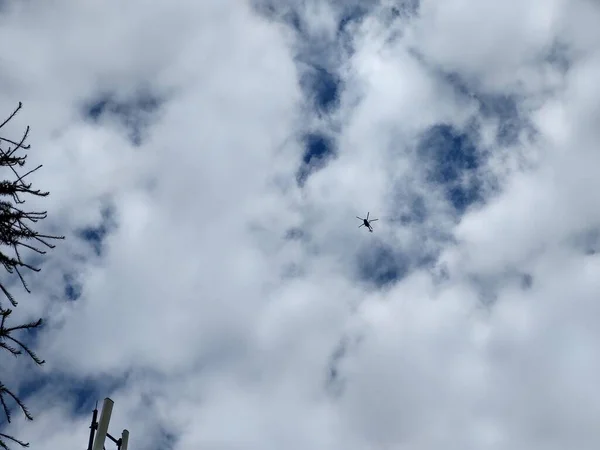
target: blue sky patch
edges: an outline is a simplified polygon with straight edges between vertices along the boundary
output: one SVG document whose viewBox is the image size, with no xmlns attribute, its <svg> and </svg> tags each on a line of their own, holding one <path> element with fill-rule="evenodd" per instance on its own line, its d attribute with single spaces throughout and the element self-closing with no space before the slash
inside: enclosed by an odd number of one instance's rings
<svg viewBox="0 0 600 450">
<path fill-rule="evenodd" d="M 330 112 L 339 105 L 339 98 L 341 86 L 341 80 L 336 74 L 321 67 L 313 67 L 302 74 L 300 82 L 305 94 L 311 102 L 314 109 L 320 113 L 326 114 Z"/>
<path fill-rule="evenodd" d="M 372 285 L 378 288 L 384 288 L 392 284 L 397 282 L 406 276 L 410 267 L 410 263 L 407 257 L 397 252 L 391 247 L 383 243 L 371 242 L 359 252 L 357 263 L 358 278 L 362 281 Z"/>
<path fill-rule="evenodd" d="M 71 301 L 75 301 L 81 296 L 82 290 L 82 283 L 78 280 L 76 276 L 70 273 L 63 274 L 64 288 L 64 296 L 67 300 Z"/>
<path fill-rule="evenodd" d="M 494 117 L 498 119 L 499 123 L 496 135 L 496 139 L 499 145 L 504 146 L 514 145 L 518 143 L 521 132 L 526 128 L 526 124 L 521 117 L 518 106 L 518 102 L 514 96 L 501 95 L 481 94 L 478 98 L 480 102 L 480 111 L 484 117 Z"/>
<path fill-rule="evenodd" d="M 349 31 L 348 28 L 352 25 L 360 23 L 372 8 L 368 4 L 368 2 L 363 2 L 362 4 L 360 3 L 348 9 L 341 17 L 338 26 L 338 33 L 343 34 Z"/>
<path fill-rule="evenodd" d="M 298 185 L 302 186 L 311 173 L 324 167 L 331 158 L 335 157 L 336 153 L 333 139 L 321 133 L 308 133 L 303 137 L 302 141 L 304 145 L 304 152 L 301 166 L 297 174 Z"/>
<path fill-rule="evenodd" d="M 337 38 L 339 46 L 349 55 L 353 54 L 355 50 L 354 45 L 354 28 L 359 25 L 372 9 L 375 3 L 364 0 L 353 5 L 349 5 L 341 15 L 339 21 L 337 29 Z"/>
<path fill-rule="evenodd" d="M 403 0 L 397 2 L 391 6 L 391 14 L 395 17 L 407 18 L 414 16 L 419 13 L 420 4 L 420 0 Z"/>
<path fill-rule="evenodd" d="M 95 123 L 105 119 L 115 120 L 126 128 L 130 139 L 134 145 L 140 145 L 145 135 L 146 130 L 150 124 L 154 114 L 162 104 L 162 100 L 157 96 L 147 91 L 143 91 L 127 99 L 120 98 L 115 94 L 111 93 L 98 95 L 98 97 L 85 103 L 83 107 L 83 112 L 85 117 Z"/>
<path fill-rule="evenodd" d="M 281 22 L 287 25 L 292 29 L 301 34 L 303 27 L 302 18 L 297 10 L 289 6 L 289 4 L 283 2 L 279 3 L 273 0 L 258 0 L 253 2 L 253 5 L 256 11 L 264 17 Z"/>
<path fill-rule="evenodd" d="M 103 225 L 96 227 L 88 227 L 84 228 L 79 232 L 79 236 L 86 241 L 92 246 L 94 250 L 96 255 L 99 256 L 102 254 L 103 246 L 103 240 L 107 233 L 107 228 Z"/>
<path fill-rule="evenodd" d="M 480 187 L 476 172 L 481 162 L 475 145 L 468 135 L 448 125 L 440 124 L 428 129 L 423 135 L 418 145 L 418 155 L 426 163 L 427 177 L 429 181 L 443 188 L 447 199 L 457 212 L 462 213 L 472 204 L 481 198 Z"/>
<path fill-rule="evenodd" d="M 91 414 L 97 402 L 99 411 L 102 407 L 103 399 L 113 391 L 123 385 L 126 379 L 125 374 L 115 378 L 104 376 L 94 379 L 87 378 L 82 379 L 56 374 L 52 374 L 46 375 L 39 371 L 39 375 L 20 386 L 19 395 L 27 404 L 28 398 L 44 390 L 49 389 L 53 391 L 62 393 L 64 397 L 71 400 L 71 413 L 76 416 L 87 415 L 91 418 Z"/>
<path fill-rule="evenodd" d="M 114 226 L 114 211 L 112 207 L 103 208 L 102 215 L 102 221 L 100 225 L 92 227 L 86 227 L 78 231 L 77 235 L 91 245 L 95 252 L 96 256 L 101 256 L 104 249 L 104 240 L 107 235 Z"/>
</svg>

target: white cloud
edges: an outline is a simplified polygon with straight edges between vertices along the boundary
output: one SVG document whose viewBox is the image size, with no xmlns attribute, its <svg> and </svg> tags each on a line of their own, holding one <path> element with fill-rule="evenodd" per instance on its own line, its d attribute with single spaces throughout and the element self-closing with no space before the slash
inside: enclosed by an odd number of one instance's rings
<svg viewBox="0 0 600 450">
<path fill-rule="evenodd" d="M 395 15 L 389 3 L 371 4 L 363 17 L 354 10 L 357 2 L 255 2 L 211 1 L 121 5 L 116 2 L 32 2 L 11 6 L 1 19 L 0 35 L 6 68 L 0 93 L 7 112 L 20 99 L 25 105 L 12 130 L 31 124 L 31 164 L 45 164 L 34 180 L 52 196 L 34 203 L 50 211 L 48 222 L 68 237 L 50 256 L 40 276 L 31 275 L 34 294 L 22 300 L 19 315 L 48 315 L 49 326 L 41 332 L 37 350 L 49 362 L 42 372 L 48 382 L 28 399 L 37 420 L 8 428 L 38 449 L 79 448 L 86 444 L 88 419 L 75 405 L 109 396 L 116 401 L 110 433 L 131 430 L 130 448 L 217 449 L 258 448 L 386 449 L 405 448 L 516 449 L 595 448 L 600 440 L 595 422 L 600 403 L 594 389 L 600 362 L 594 352 L 600 340 L 597 323 L 598 256 L 574 244 L 600 227 L 597 203 L 599 64 L 598 6 L 592 2 L 487 2 L 422 0 L 417 13 Z M 438 124 L 446 124 L 478 148 L 478 166 L 471 170 L 486 188 L 464 214 L 448 200 L 464 172 L 450 185 L 451 161 L 437 167 L 454 148 L 448 139 L 427 154 L 422 137 Z M 147 92 L 159 99 L 137 146 L 116 114 L 94 122 L 85 116 L 85 107 L 108 97 L 125 104 Z M 317 116 L 300 81 L 307 64 L 319 63 L 342 78 L 340 105 L 328 116 Z M 308 132 L 324 132 L 335 140 L 337 155 L 299 187 L 294 182 L 304 151 L 298 137 Z M 502 96 L 519 117 L 511 117 L 521 129 L 510 144 L 496 138 L 505 120 L 489 105 Z M 111 223 L 99 257 L 76 232 L 100 225 L 108 208 Z M 63 274 L 75 274 L 83 288 L 79 300 L 65 301 Z M 354 11 L 350 52 L 337 31 L 339 19 Z M 396 283 L 378 287 L 373 272 L 379 269 L 402 276 Z M 373 235 L 358 229 L 356 214 L 378 217 Z M 10 381 L 33 380 L 37 371 L 11 366 Z M 297 11 L 304 35 L 293 29 L 291 11 Z M 551 60 L 561 47 L 568 65 Z M 379 260 L 388 268 L 359 263 Z"/>
</svg>

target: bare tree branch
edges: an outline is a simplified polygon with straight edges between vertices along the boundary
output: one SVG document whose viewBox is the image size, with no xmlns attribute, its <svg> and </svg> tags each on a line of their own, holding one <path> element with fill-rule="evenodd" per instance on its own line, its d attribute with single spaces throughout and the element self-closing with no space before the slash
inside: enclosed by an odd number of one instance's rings
<svg viewBox="0 0 600 450">
<path fill-rule="evenodd" d="M 40 165 L 20 176 L 17 169 L 25 166 L 27 155 L 17 156 L 18 150 L 26 150 L 31 147 L 25 144 L 29 131 L 29 125 L 18 142 L 4 137 L 0 137 L 0 166 L 8 167 L 14 176 L 14 181 L 6 180 L 0 181 L 0 265 L 10 274 L 16 274 L 26 292 L 30 292 L 22 273 L 23 268 L 36 272 L 41 270 L 24 260 L 19 250 L 24 248 L 42 256 L 47 252 L 41 248 L 55 248 L 49 241 L 64 239 L 64 236 L 56 236 L 40 233 L 31 227 L 48 216 L 46 211 L 26 211 L 20 207 L 26 202 L 21 196 L 30 195 L 44 198 L 50 193 L 32 189 L 32 185 L 24 180 L 43 166 Z M 21 324 L 8 326 L 8 320 L 13 310 L 3 306 L 0 298 L 0 349 L 6 350 L 10 355 L 17 357 L 25 353 L 38 365 L 44 364 L 44 360 L 40 359 L 23 340 L 15 336 L 16 332 L 30 331 L 43 325 L 42 319 Z M 10 404 L 15 404 L 28 421 L 34 418 L 17 394 L 2 383 L 0 378 L 0 404 L 8 423 L 11 423 L 11 413 Z M 0 449 L 10 450 L 7 442 L 15 443 L 22 447 L 29 447 L 27 443 L 7 434 L 0 433 Z M 0 290 L 13 308 L 19 304 L 1 281 Z M 21 101 L 18 106 L 0 125 L 0 130 L 13 119 L 22 107 Z M 1 146 L 7 143 L 10 147 L 5 149 Z"/>
</svg>

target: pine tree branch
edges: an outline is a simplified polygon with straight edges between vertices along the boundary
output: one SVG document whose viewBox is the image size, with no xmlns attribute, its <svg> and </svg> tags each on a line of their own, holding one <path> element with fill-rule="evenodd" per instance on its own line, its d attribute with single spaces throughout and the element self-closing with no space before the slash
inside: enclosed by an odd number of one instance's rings
<svg viewBox="0 0 600 450">
<path fill-rule="evenodd" d="M 4 449 L 5 450 L 10 450 L 10 449 L 7 444 L 2 439 L 6 439 L 16 443 L 22 447 L 24 448 L 28 448 L 30 443 L 26 443 L 11 436 L 1 433 L 0 434 L 0 448 Z"/>
<path fill-rule="evenodd" d="M 22 257 L 20 249 L 30 250 L 39 255 L 45 255 L 45 248 L 55 248 L 49 241 L 64 239 L 64 236 L 55 236 L 41 233 L 31 227 L 48 216 L 46 211 L 26 211 L 21 207 L 25 202 L 25 196 L 46 197 L 50 193 L 32 188 L 32 183 L 24 181 L 43 166 L 39 165 L 21 175 L 16 170 L 25 166 L 28 156 L 16 153 L 20 150 L 27 150 L 31 147 L 25 143 L 28 137 L 30 129 L 28 125 L 19 141 L 0 136 L 0 167 L 8 167 L 15 177 L 12 181 L 8 180 L 0 181 L 0 265 L 10 274 L 16 274 L 26 292 L 30 292 L 22 272 L 23 268 L 36 272 L 41 271 Z M 0 348 L 17 357 L 25 352 L 38 365 L 44 364 L 44 360 L 40 359 L 21 339 L 13 334 L 35 329 L 43 325 L 42 319 L 8 327 L 7 323 L 12 312 L 10 308 L 4 308 L 0 299 Z M 11 423 L 11 412 L 8 400 L 14 402 L 29 421 L 34 419 L 25 405 L 18 396 L 0 381 L 0 403 L 8 422 Z M 28 443 L 6 434 L 0 433 L 0 449 L 9 450 L 8 442 L 16 443 L 22 447 L 29 447 Z M 0 290 L 14 309 L 18 303 L 3 283 L 0 283 Z M 22 102 L 0 125 L 0 130 L 12 120 L 22 107 Z M 8 144 L 6 148 L 1 148 L 3 144 Z"/>
</svg>

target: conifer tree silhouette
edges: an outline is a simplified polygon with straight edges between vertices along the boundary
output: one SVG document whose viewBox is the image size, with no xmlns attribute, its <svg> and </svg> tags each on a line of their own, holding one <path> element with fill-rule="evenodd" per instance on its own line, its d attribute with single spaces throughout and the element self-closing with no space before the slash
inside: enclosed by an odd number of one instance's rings
<svg viewBox="0 0 600 450">
<path fill-rule="evenodd" d="M 25 268 L 37 272 L 41 270 L 22 259 L 21 250 L 26 249 L 41 255 L 46 253 L 45 249 L 55 248 L 49 241 L 65 237 L 42 234 L 31 228 L 38 222 L 46 218 L 47 212 L 25 211 L 23 196 L 30 195 L 44 198 L 50 193 L 32 189 L 31 183 L 25 183 L 26 177 L 38 170 L 41 165 L 20 175 L 18 169 L 24 167 L 27 156 L 17 154 L 21 150 L 27 150 L 31 147 L 25 144 L 29 131 L 28 125 L 20 140 L 12 140 L 0 135 L 0 167 L 6 168 L 12 181 L 6 179 L 0 182 L 0 263 L 9 274 L 16 274 L 25 290 L 30 292 L 22 273 Z M 15 325 L 8 325 L 11 314 L 18 303 L 6 287 L 0 280 L 0 351 L 1 358 L 8 354 L 17 357 L 26 353 L 38 366 L 44 363 L 17 334 L 37 328 L 42 325 L 42 318 L 32 322 Z M 4 384 L 0 372 L 0 402 L 7 424 L 11 423 L 11 405 L 21 411 L 28 420 L 33 420 L 33 416 L 15 392 Z M 28 447 L 29 444 L 10 435 L 0 432 L 0 449 L 9 450 L 8 442 L 15 443 L 22 447 Z M 12 120 L 22 107 L 22 102 L 0 126 L 0 132 Z"/>
</svg>

